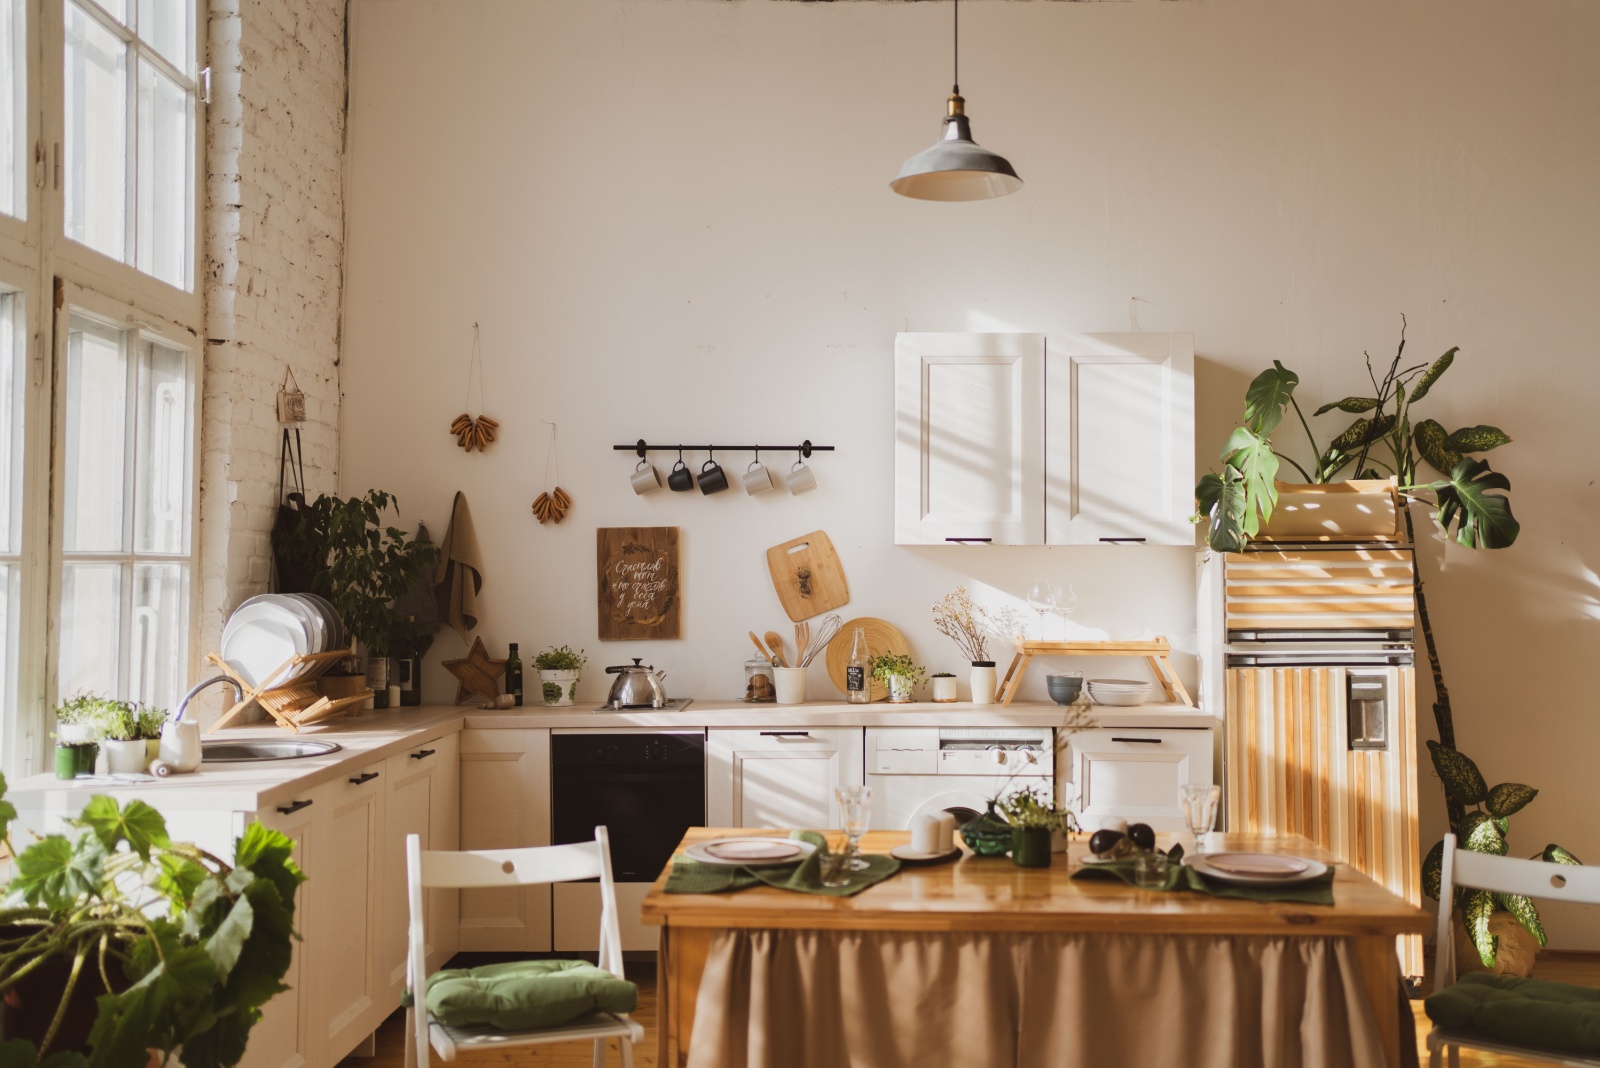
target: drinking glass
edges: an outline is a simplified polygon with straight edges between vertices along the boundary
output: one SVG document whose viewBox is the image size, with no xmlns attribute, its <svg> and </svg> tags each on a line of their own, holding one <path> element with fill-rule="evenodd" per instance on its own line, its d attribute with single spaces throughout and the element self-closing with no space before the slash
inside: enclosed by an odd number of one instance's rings
<svg viewBox="0 0 1600 1068">
<path fill-rule="evenodd" d="M 1197 853 L 1204 853 L 1204 837 L 1213 826 L 1220 796 L 1220 786 L 1210 785 L 1186 784 L 1181 789 L 1181 802 L 1187 826 L 1195 838 Z"/>
<path fill-rule="evenodd" d="M 834 888 L 848 885 L 850 878 L 850 858 L 848 852 L 835 852 L 825 848 L 820 857 L 819 872 L 822 886 Z"/>
<path fill-rule="evenodd" d="M 1169 858 L 1164 854 L 1156 850 L 1142 851 L 1135 856 L 1133 868 L 1135 886 L 1146 888 L 1157 888 L 1164 887 L 1168 876 Z"/>
<path fill-rule="evenodd" d="M 859 871 L 868 869 L 871 865 L 860 855 L 859 838 L 868 828 L 873 788 L 866 785 L 837 787 L 835 793 L 839 805 L 843 829 L 847 837 L 846 854 L 848 858 L 847 866 L 849 870 Z"/>
<path fill-rule="evenodd" d="M 1061 595 L 1060 589 L 1055 582 L 1046 579 L 1038 579 L 1033 582 L 1027 594 L 1027 602 L 1039 615 L 1039 640 L 1045 640 L 1044 619 L 1047 612 L 1054 611 Z"/>
<path fill-rule="evenodd" d="M 1064 632 L 1066 620 L 1077 607 L 1078 599 L 1075 589 L 1071 584 L 1059 587 L 1053 611 L 1062 618 Z"/>
</svg>

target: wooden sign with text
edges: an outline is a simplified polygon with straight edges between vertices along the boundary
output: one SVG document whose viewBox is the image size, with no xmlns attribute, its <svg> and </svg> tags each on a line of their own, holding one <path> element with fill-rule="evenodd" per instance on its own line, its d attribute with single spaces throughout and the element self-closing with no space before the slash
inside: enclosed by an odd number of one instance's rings
<svg viewBox="0 0 1600 1068">
<path fill-rule="evenodd" d="M 678 527 L 655 527 L 651 528 L 597 528 L 598 627 L 600 640 L 676 639 L 680 637 L 680 602 L 678 559 Z"/>
</svg>

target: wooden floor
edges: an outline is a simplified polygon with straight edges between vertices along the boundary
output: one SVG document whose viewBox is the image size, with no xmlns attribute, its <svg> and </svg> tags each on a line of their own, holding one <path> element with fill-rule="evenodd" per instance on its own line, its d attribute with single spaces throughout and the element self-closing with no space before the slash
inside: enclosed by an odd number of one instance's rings
<svg viewBox="0 0 1600 1068">
<path fill-rule="evenodd" d="M 547 1068 L 589 1068 L 592 1064 L 592 1047 L 585 1042 L 559 1046 L 537 1047 L 506 1051 L 463 1054 L 456 1063 L 468 1066 L 532 1065 Z M 640 986 L 640 1005 L 634 1017 L 645 1027 L 645 1042 L 635 1047 L 636 1068 L 656 1067 L 656 975 L 652 966 L 628 964 L 627 975 Z M 380 1027 L 376 1037 L 376 1052 L 373 1058 L 350 1057 L 344 1063 L 344 1068 L 404 1068 L 404 1012 L 397 1012 Z M 1589 962 L 1541 961 L 1536 970 L 1537 977 L 1600 987 L 1600 964 Z M 1508 1058 L 1466 1050 L 1461 1051 L 1461 1068 L 1535 1068 L 1543 1062 L 1520 1058 Z M 1420 1064 L 1427 1065 L 1425 1041 L 1430 1025 L 1419 1000 L 1411 1003 L 1416 1017 Z M 622 1064 L 615 1040 L 609 1043 L 607 1065 Z"/>
</svg>

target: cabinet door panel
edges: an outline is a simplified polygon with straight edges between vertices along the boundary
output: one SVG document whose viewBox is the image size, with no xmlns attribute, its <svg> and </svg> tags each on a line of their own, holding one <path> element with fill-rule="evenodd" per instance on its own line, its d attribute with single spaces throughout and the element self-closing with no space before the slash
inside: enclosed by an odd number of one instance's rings
<svg viewBox="0 0 1600 1068">
<path fill-rule="evenodd" d="M 863 732 L 859 729 L 812 729 L 775 731 L 716 729 L 708 730 L 708 821 L 714 825 L 759 828 L 824 829 L 840 825 L 834 788 L 863 781 Z"/>
<path fill-rule="evenodd" d="M 550 844 L 549 789 L 549 730 L 471 729 L 462 732 L 460 747 L 460 848 L 466 850 L 512 848 Z M 549 951 L 551 943 L 551 895 L 548 885 L 515 889 L 463 891 L 460 896 L 460 949 L 472 951 Z"/>
<path fill-rule="evenodd" d="M 386 1002 L 396 1006 L 404 984 L 409 913 L 405 851 L 407 836 L 418 834 L 424 850 L 457 848 L 458 835 L 453 825 L 447 838 L 440 835 L 434 811 L 446 779 L 450 790 L 455 791 L 456 737 L 451 735 L 418 744 L 409 751 L 387 759 L 386 766 L 387 795 L 381 857 L 383 877 L 381 881 L 382 917 L 377 940 L 381 950 L 380 977 L 390 992 Z M 425 922 L 428 965 L 433 968 L 449 956 L 446 947 L 454 947 L 458 892 L 436 889 L 425 891 L 428 912 Z M 450 806 L 453 824 L 455 809 Z"/>
<path fill-rule="evenodd" d="M 304 939 L 294 939 L 291 948 L 291 963 L 281 982 L 288 988 L 273 997 L 263 1006 L 261 1018 L 251 1030 L 246 1051 L 238 1068 L 302 1068 L 307 1062 L 305 1038 L 309 1035 L 300 1014 L 310 1001 L 303 989 L 308 974 L 303 965 L 306 955 Z M 282 832 L 294 842 L 293 861 L 304 869 L 308 865 L 307 856 L 316 810 L 314 806 L 286 815 L 270 810 L 254 815 L 264 826 Z M 303 936 L 307 933 L 310 914 L 314 907 L 307 884 L 303 882 L 296 892 L 295 931 Z"/>
<path fill-rule="evenodd" d="M 1074 808 L 1085 828 L 1096 829 L 1104 817 L 1119 817 L 1132 822 L 1145 822 L 1156 830 L 1183 831 L 1186 827 L 1179 797 L 1182 785 L 1210 783 L 1212 764 L 1212 732 L 1208 730 L 1153 730 L 1130 727 L 1089 729 L 1072 735 L 1068 742 L 1072 755 Z"/>
<path fill-rule="evenodd" d="M 1026 334 L 900 334 L 896 344 L 896 544 L 942 544 L 951 539 L 986 539 L 998 544 L 1039 544 L 1043 537 L 1043 336 Z"/>
<path fill-rule="evenodd" d="M 1108 539 L 1131 539 L 1153 544 L 1193 545 L 1193 431 L 1192 334 L 1049 334 L 1046 341 L 1046 540 L 1053 544 L 1092 544 Z"/>
</svg>

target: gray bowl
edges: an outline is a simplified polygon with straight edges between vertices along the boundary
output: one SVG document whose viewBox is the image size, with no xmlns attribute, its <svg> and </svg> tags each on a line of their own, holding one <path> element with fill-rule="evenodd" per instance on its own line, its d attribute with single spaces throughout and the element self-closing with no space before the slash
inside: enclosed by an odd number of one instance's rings
<svg viewBox="0 0 1600 1068">
<path fill-rule="evenodd" d="M 1077 676 L 1051 675 L 1046 678 L 1048 695 L 1059 705 L 1067 705 L 1073 703 L 1078 697 L 1082 688 L 1082 678 Z"/>
</svg>

